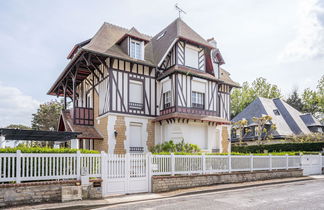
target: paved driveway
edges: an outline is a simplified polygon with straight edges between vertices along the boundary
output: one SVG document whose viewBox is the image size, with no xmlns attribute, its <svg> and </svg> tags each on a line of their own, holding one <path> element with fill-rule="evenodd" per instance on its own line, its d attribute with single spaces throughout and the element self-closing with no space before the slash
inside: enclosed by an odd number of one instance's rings
<svg viewBox="0 0 324 210">
<path fill-rule="evenodd" d="M 161 200 L 132 203 L 106 207 L 99 209 L 140 209 L 147 210 L 152 209 L 171 210 L 182 210 L 197 209 L 201 210 L 206 209 L 283 209 L 324 209 L 324 179 L 317 179 L 315 180 L 307 181 L 283 184 L 279 185 L 274 185 L 246 188 L 242 189 L 208 193 L 177 197 L 173 198 L 169 198 Z"/>
</svg>

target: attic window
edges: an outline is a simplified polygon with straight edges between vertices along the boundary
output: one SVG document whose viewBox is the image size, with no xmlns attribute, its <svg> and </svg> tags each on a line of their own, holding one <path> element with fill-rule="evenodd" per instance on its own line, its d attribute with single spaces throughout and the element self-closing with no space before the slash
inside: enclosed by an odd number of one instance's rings
<svg viewBox="0 0 324 210">
<path fill-rule="evenodd" d="M 143 55 L 142 48 L 142 43 L 138 41 L 132 40 L 131 39 L 130 46 L 130 56 L 133 58 L 138 59 L 142 59 Z"/>
<path fill-rule="evenodd" d="M 167 32 L 165 31 L 157 37 L 157 40 L 161 39 L 165 34 Z"/>
<path fill-rule="evenodd" d="M 278 109 L 274 109 L 273 111 L 275 115 L 280 115 L 280 113 Z"/>
</svg>

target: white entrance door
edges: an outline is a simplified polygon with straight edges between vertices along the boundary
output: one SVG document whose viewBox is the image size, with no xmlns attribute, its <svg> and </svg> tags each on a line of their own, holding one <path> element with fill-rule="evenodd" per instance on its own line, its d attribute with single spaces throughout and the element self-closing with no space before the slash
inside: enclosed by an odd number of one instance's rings
<svg viewBox="0 0 324 210">
<path fill-rule="evenodd" d="M 322 172 L 322 163 L 321 158 L 323 158 L 319 155 L 303 155 L 301 159 L 301 164 L 303 171 L 303 175 L 310 175 L 321 174 Z"/>
</svg>

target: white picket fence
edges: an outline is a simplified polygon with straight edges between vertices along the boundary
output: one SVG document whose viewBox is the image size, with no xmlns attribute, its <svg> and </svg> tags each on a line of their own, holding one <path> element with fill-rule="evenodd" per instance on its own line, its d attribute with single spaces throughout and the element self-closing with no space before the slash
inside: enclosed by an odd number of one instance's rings
<svg viewBox="0 0 324 210">
<path fill-rule="evenodd" d="M 267 156 L 263 156 L 243 155 L 241 156 L 235 155 L 236 156 L 230 155 L 170 155 L 153 155 L 152 160 L 153 175 L 165 175 L 188 174 L 201 174 L 216 173 L 238 171 L 247 171 L 268 170 L 281 169 L 300 168 L 301 156 L 273 156 L 271 155 Z"/>
<path fill-rule="evenodd" d="M 111 180 L 122 179 L 131 180 L 131 178 L 150 180 L 150 177 L 155 175 L 202 174 L 241 171 L 273 170 L 279 169 L 302 168 L 301 163 L 302 156 L 290 156 L 286 155 L 282 156 L 258 156 L 248 155 L 244 156 L 230 155 L 165 155 L 137 154 L 116 155 L 103 153 L 99 154 L 81 154 L 80 152 L 72 154 L 24 153 L 17 151 L 17 153 L 0 153 L 0 183 L 5 183 L 12 182 L 19 183 L 25 181 L 57 180 L 74 179 L 80 179 L 81 175 L 87 175 L 90 177 L 98 177 Z M 324 168 L 324 157 L 318 156 L 320 163 Z"/>
<path fill-rule="evenodd" d="M 102 159 L 101 154 L 81 154 L 80 152 L 68 154 L 32 153 L 22 153 L 18 150 L 17 153 L 0 153 L 0 183 L 7 182 L 14 182 L 19 183 L 23 181 L 57 180 L 66 179 L 79 179 L 82 173 L 88 173 L 92 177 L 101 177 L 102 174 L 101 169 L 101 161 Z"/>
</svg>

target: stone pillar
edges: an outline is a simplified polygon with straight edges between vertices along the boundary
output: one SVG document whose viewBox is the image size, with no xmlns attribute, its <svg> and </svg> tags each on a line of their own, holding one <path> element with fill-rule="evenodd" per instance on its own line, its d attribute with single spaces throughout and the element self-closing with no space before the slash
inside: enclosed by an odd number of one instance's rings
<svg viewBox="0 0 324 210">
<path fill-rule="evenodd" d="M 77 139 L 71 139 L 71 149 L 79 149 L 79 140 Z"/>
<path fill-rule="evenodd" d="M 221 133 L 221 151 L 219 152 L 224 153 L 230 153 L 231 151 L 231 145 L 229 139 L 229 135 L 228 126 L 222 126 Z"/>
<path fill-rule="evenodd" d="M 5 148 L 5 136 L 1 135 L 0 138 L 0 148 Z"/>
</svg>

